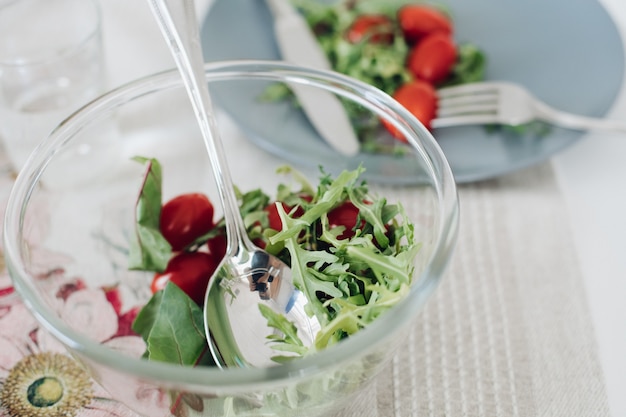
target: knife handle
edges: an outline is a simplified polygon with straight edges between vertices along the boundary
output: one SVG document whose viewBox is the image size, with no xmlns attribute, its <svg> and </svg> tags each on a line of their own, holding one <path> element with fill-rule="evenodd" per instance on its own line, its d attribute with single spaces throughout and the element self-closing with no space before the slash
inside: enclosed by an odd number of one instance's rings
<svg viewBox="0 0 626 417">
<path fill-rule="evenodd" d="M 274 30 L 278 46 L 283 59 L 288 62 L 317 69 L 329 70 L 333 69 L 325 53 L 322 49 L 304 17 L 289 3 L 289 0 L 265 0 L 273 15 L 274 19 Z"/>
</svg>

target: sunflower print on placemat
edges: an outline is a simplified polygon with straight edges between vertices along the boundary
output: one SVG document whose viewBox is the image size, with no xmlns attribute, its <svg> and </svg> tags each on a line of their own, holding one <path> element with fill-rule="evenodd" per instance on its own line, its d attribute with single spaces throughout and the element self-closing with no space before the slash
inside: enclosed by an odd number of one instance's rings
<svg viewBox="0 0 626 417">
<path fill-rule="evenodd" d="M 92 402 L 94 395 L 91 382 L 84 370 L 75 362 L 64 354 L 48 352 L 37 354 L 32 354 L 25 357 L 16 364 L 2 383 L 2 388 L 0 392 L 0 402 L 9 415 L 14 416 L 51 417 L 74 416 Z"/>
<path fill-rule="evenodd" d="M 135 413 L 110 397 L 107 392 L 91 379 L 83 367 L 68 355 L 64 347 L 48 333 L 44 331 L 16 295 L 13 293 L 0 298 L 0 417 L 73 417 L 138 417 Z M 81 290 L 82 285 L 78 281 L 64 286 L 64 298 Z M 117 317 L 120 324 L 124 322 Z"/>
</svg>

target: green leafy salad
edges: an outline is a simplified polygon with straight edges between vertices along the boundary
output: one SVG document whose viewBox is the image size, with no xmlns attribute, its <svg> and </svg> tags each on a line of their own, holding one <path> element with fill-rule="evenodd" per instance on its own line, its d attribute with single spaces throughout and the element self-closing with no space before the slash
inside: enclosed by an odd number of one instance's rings
<svg viewBox="0 0 626 417">
<path fill-rule="evenodd" d="M 259 189 L 237 193 L 240 210 L 250 238 L 260 247 L 277 256 L 291 267 L 295 286 L 307 297 L 306 312 L 317 318 L 322 327 L 311 347 L 303 345 L 293 325 L 283 316 L 261 306 L 269 327 L 277 329 L 267 342 L 277 351 L 275 361 L 293 360 L 294 356 L 282 356 L 283 352 L 304 356 L 331 346 L 359 331 L 404 298 L 411 285 L 415 259 L 422 245 L 415 241 L 414 227 L 402 206 L 372 194 L 361 176 L 363 168 L 342 172 L 334 178 L 322 171 L 316 187 L 291 167 L 283 166 L 276 172 L 286 178 L 272 197 Z M 223 219 L 213 219 L 213 204 L 205 194 L 192 193 L 180 195 L 167 202 L 162 201 L 162 168 L 156 159 L 135 158 L 146 166 L 146 172 L 136 207 L 136 235 L 130 253 L 131 268 L 150 272 L 153 276 L 151 288 L 154 294 L 137 316 L 132 329 L 146 341 L 145 358 L 191 366 L 213 365 L 204 333 L 202 305 L 207 284 L 225 252 L 225 229 Z"/>
<path fill-rule="evenodd" d="M 352 77 L 378 88 L 392 96 L 402 104 L 427 127 L 436 115 L 437 104 L 436 89 L 444 86 L 468 83 L 483 80 L 486 66 L 485 56 L 481 49 L 472 43 L 456 41 L 454 26 L 449 10 L 440 4 L 406 0 L 341 0 L 328 5 L 316 0 L 291 0 L 293 5 L 302 13 L 326 55 L 333 70 Z M 380 124 L 378 119 L 354 103 L 345 103 L 346 108 L 365 150 L 380 152 L 386 149 L 375 142 Z M 263 99 L 270 101 L 293 98 L 288 86 L 276 83 L 266 90 Z M 391 135 L 402 141 L 402 137 L 390 128 Z"/>
</svg>

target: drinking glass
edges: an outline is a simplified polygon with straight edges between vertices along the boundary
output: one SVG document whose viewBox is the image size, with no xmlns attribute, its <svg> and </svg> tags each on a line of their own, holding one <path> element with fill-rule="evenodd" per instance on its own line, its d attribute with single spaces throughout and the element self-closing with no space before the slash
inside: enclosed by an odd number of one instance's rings
<svg viewBox="0 0 626 417">
<path fill-rule="evenodd" d="M 95 0 L 9 0 L 0 3 L 0 121 L 0 137 L 14 169 L 20 170 L 31 152 L 50 132 L 59 122 L 78 108 L 102 92 L 104 88 L 104 69 L 100 10 Z M 80 154 L 93 152 L 94 144 L 84 145 L 75 147 L 74 152 Z"/>
</svg>

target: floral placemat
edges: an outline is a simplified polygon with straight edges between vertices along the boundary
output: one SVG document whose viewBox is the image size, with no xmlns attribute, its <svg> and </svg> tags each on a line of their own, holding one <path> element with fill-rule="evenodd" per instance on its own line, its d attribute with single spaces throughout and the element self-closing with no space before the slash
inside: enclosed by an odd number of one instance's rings
<svg viewBox="0 0 626 417">
<path fill-rule="evenodd" d="M 99 385 L 92 381 L 83 368 L 67 354 L 66 349 L 38 323 L 13 289 L 5 271 L 0 277 L 0 416 L 44 416 L 48 417 L 65 416 L 137 416 L 112 398 Z M 80 279 L 72 283 L 65 283 L 59 289 L 59 296 L 66 301 L 67 314 L 81 320 L 91 316 L 80 313 L 81 298 L 88 296 L 91 304 L 95 298 L 101 300 L 97 322 L 86 323 L 109 341 L 129 334 L 134 311 L 123 312 L 116 308 L 116 289 L 103 290 L 97 295 L 91 290 L 84 290 Z"/>
<path fill-rule="evenodd" d="M 98 417 L 138 417 L 135 413 L 111 398 L 109 394 L 90 378 L 82 366 L 68 355 L 67 350 L 40 325 L 24 304 L 14 289 L 6 268 L 4 257 L 0 255 L 0 417 L 67 417 L 71 416 Z M 113 340 L 130 334 L 130 324 L 136 314 L 135 310 L 122 311 L 116 288 L 96 290 L 100 294 L 88 294 L 80 279 L 58 281 L 58 296 L 64 300 L 68 315 L 84 320 L 88 315 L 80 314 L 80 299 L 84 296 L 101 300 L 97 321 L 85 324 L 90 326 L 105 339 Z M 15 176 L 1 151 L 0 154 L 0 176 L 0 218 L 4 217 L 4 210 Z M 56 271 L 47 271 L 44 279 L 54 280 L 58 278 Z"/>
</svg>

